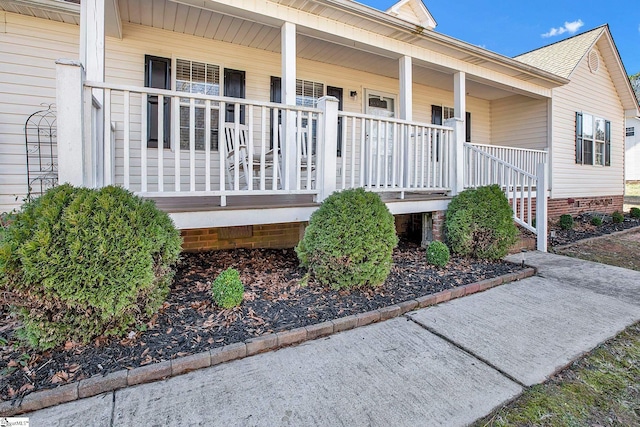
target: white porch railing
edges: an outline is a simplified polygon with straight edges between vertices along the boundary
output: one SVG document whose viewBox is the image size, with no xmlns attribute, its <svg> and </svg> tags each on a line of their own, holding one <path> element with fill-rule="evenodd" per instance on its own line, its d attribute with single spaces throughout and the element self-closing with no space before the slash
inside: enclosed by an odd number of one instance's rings
<svg viewBox="0 0 640 427">
<path fill-rule="evenodd" d="M 446 192 L 450 190 L 451 145 L 453 144 L 453 128 L 395 119 L 340 111 L 337 115 L 342 118 L 342 152 L 339 178 L 337 184 L 338 189 L 361 187 L 377 192 L 399 192 L 403 198 L 405 191 L 418 192 Z"/>
<path fill-rule="evenodd" d="M 319 109 L 258 102 L 241 99 L 85 81 L 85 100 L 95 88 L 103 91 L 103 105 L 105 121 L 116 125 L 104 127 L 104 141 L 115 141 L 113 150 L 105 150 L 105 164 L 104 184 L 118 184 L 141 195 L 151 196 L 209 195 L 221 197 L 221 203 L 224 207 L 226 196 L 248 194 L 317 194 L 315 187 L 316 176 L 315 149 L 323 114 Z M 158 108 L 149 109 L 149 100 Z M 164 123 L 166 116 L 171 121 L 168 125 Z M 149 117 L 149 111 L 158 117 Z"/>
<path fill-rule="evenodd" d="M 541 163 L 548 163 L 548 152 L 544 150 L 525 149 L 505 146 L 482 144 L 477 144 L 473 143 L 472 145 L 477 148 L 488 154 L 504 161 L 535 176 L 537 165 Z"/>
<path fill-rule="evenodd" d="M 465 188 L 472 188 L 496 184 L 500 186 L 509 200 L 513 210 L 514 220 L 520 225 L 538 235 L 538 249 L 546 252 L 546 226 L 547 220 L 546 197 L 546 163 L 536 165 L 535 173 L 531 173 L 487 152 L 481 147 L 464 142 L 464 160 L 465 168 L 464 178 Z M 535 226 L 533 213 L 534 203 L 536 217 Z M 541 197 L 537 197 L 539 192 Z"/>
</svg>

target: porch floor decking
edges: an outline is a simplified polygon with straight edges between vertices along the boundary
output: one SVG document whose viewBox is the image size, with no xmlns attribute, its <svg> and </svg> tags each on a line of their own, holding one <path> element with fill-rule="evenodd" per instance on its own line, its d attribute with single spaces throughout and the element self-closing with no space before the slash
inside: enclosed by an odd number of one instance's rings
<svg viewBox="0 0 640 427">
<path fill-rule="evenodd" d="M 321 205 L 313 200 L 314 195 L 265 195 L 227 196 L 227 206 L 220 206 L 220 196 L 194 196 L 164 197 L 146 197 L 155 202 L 158 208 L 168 213 L 201 212 L 223 210 L 240 210 L 267 209 L 313 207 L 317 207 Z M 387 203 L 418 202 L 441 200 L 448 200 L 452 197 L 439 193 L 435 194 L 425 193 L 405 193 L 404 199 L 399 198 L 396 194 L 383 193 L 380 198 Z"/>
</svg>

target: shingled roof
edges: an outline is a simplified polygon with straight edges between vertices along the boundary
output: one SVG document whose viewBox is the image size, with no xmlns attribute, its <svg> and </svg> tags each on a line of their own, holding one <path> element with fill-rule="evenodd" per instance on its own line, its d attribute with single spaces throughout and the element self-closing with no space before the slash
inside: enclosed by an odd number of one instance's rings
<svg viewBox="0 0 640 427">
<path fill-rule="evenodd" d="M 513 59 L 565 78 L 569 78 L 582 59 L 590 50 L 600 37 L 605 30 L 606 26 L 602 26 L 592 30 L 518 56 Z"/>
</svg>

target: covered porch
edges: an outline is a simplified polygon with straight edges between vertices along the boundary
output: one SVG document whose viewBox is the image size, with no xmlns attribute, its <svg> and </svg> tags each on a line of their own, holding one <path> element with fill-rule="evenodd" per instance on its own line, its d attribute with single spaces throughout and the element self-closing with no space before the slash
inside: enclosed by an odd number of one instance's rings
<svg viewBox="0 0 640 427">
<path fill-rule="evenodd" d="M 526 72 L 471 46 L 443 46 L 440 41 L 407 31 L 382 43 L 366 36 L 355 22 L 347 24 L 354 11 L 345 11 L 340 27 L 328 32 L 324 16 L 311 26 L 312 13 L 281 3 L 277 11 L 260 9 L 258 3 L 236 7 L 233 2 L 215 1 L 190 5 L 156 1 L 165 18 L 153 19 L 137 0 L 83 4 L 81 27 L 81 62 L 58 62 L 58 101 L 61 181 L 93 186 L 116 184 L 153 199 L 170 212 L 181 228 L 210 227 L 285 221 L 305 221 L 322 200 L 335 190 L 358 187 L 383 193 L 392 212 L 427 212 L 446 209 L 446 200 L 465 188 L 499 182 L 512 199 L 526 197 L 530 203 L 514 203 L 514 210 L 531 209 L 538 183 L 536 165 L 547 161 L 547 103 L 554 80 L 540 71 L 523 77 Z M 141 69 L 124 74 L 115 63 L 127 49 L 147 54 L 144 39 L 175 35 L 177 45 L 200 36 L 203 48 L 227 48 L 237 45 L 238 52 L 271 61 L 275 53 L 280 59 L 280 71 L 269 70 L 260 82 L 248 83 L 256 65 L 233 63 L 233 67 L 246 69 L 247 85 L 242 97 L 226 96 L 223 79 L 187 92 L 178 86 L 177 69 L 182 53 L 173 49 L 169 89 L 149 87 Z M 342 99 L 330 95 L 328 77 L 319 93 L 300 93 L 300 85 L 317 65 L 332 73 L 352 73 L 363 78 L 359 86 L 335 78 Z M 530 128 L 526 136 L 510 133 L 510 125 L 532 114 L 544 123 L 523 123 Z M 268 75 L 280 75 L 279 102 L 270 102 Z M 532 230 L 532 216 L 524 212 L 519 222 Z M 199 17 L 177 25 L 183 15 Z M 86 22 L 98 22 L 96 32 L 86 26 Z M 515 119 L 497 112 L 512 109 Z M 216 31 L 208 31 L 212 21 L 219 22 Z M 210 23 L 198 29 L 199 20 Z M 236 36 L 226 35 L 232 27 Z"/>
</svg>

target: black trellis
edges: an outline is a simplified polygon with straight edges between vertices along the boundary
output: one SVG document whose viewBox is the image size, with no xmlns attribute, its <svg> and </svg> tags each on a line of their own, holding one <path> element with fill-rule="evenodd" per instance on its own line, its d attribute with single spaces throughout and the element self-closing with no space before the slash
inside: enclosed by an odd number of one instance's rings
<svg viewBox="0 0 640 427">
<path fill-rule="evenodd" d="M 24 127 L 26 149 L 27 171 L 28 197 L 37 196 L 43 193 L 48 189 L 58 184 L 58 177 L 57 135 L 55 106 L 51 103 L 47 108 L 33 113 L 27 120 Z"/>
</svg>

